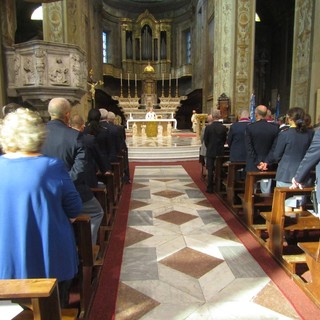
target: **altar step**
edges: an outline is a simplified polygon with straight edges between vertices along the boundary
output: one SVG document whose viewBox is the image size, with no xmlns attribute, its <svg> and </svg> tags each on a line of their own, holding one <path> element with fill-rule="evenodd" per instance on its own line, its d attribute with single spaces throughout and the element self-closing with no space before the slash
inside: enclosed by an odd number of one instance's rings
<svg viewBox="0 0 320 320">
<path fill-rule="evenodd" d="M 194 146 L 189 146 L 167 147 L 129 147 L 128 152 L 129 160 L 132 161 L 137 161 L 137 162 L 141 161 L 145 162 L 152 161 L 164 161 L 166 162 L 195 160 L 199 159 L 199 151 L 200 145 L 196 145 Z"/>
</svg>

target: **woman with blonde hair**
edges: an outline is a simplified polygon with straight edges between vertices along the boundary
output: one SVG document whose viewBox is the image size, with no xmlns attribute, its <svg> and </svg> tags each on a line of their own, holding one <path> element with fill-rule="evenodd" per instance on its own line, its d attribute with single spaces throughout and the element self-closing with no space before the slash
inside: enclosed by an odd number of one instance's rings
<svg viewBox="0 0 320 320">
<path fill-rule="evenodd" d="M 68 298 L 67 288 L 78 271 L 78 259 L 74 235 L 71 221 L 79 215 L 82 208 L 81 199 L 62 161 L 57 159 L 44 156 L 39 152 L 46 137 L 46 127 L 38 113 L 26 109 L 20 108 L 5 117 L 0 128 L 0 142 L 4 152 L 0 159 L 1 178 L 0 183 L 0 279 L 49 278 L 58 278 L 62 306 Z"/>
</svg>

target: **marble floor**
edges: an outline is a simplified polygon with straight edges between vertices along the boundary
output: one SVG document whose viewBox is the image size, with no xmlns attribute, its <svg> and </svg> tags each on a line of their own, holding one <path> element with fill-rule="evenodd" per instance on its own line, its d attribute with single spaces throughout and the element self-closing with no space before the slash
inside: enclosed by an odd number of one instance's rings
<svg viewBox="0 0 320 320">
<path fill-rule="evenodd" d="M 175 165 L 165 166 L 137 166 L 135 170 L 128 221 L 116 312 L 116 320 L 158 320 L 166 319 L 170 320 L 231 319 L 300 319 L 298 314 L 276 286 L 264 272 L 200 190 L 182 166 Z"/>
</svg>

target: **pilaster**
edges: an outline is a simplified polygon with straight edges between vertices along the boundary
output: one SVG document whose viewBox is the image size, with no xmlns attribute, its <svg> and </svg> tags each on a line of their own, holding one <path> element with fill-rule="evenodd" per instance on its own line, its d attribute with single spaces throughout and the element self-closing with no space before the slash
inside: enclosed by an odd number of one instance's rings
<svg viewBox="0 0 320 320">
<path fill-rule="evenodd" d="M 255 30 L 255 22 L 256 2 L 251 0 L 237 0 L 236 24 L 235 37 L 235 58 L 234 81 L 235 85 L 234 90 L 234 98 L 231 102 L 234 115 L 241 109 L 245 108 L 249 109 L 250 99 L 253 89 L 254 52 Z"/>
<path fill-rule="evenodd" d="M 312 47 L 312 40 L 315 32 L 319 33 L 319 29 L 316 30 L 312 28 L 313 23 L 315 20 L 315 15 L 314 13 L 316 0 L 296 0 L 295 9 L 295 18 L 294 29 L 292 69 L 291 91 L 290 104 L 291 107 L 301 107 L 307 110 L 311 114 L 314 110 L 314 105 L 310 106 L 312 92 L 310 92 L 311 84 L 311 73 L 313 48 Z M 315 91 L 313 95 L 315 98 Z M 313 97 L 313 102 L 315 101 Z M 319 13 L 318 18 L 319 20 Z"/>
<path fill-rule="evenodd" d="M 215 0 L 215 19 L 214 42 L 214 68 L 213 73 L 214 77 L 213 82 L 213 107 L 216 108 L 219 96 L 224 93 L 232 99 L 234 88 L 234 79 L 235 55 L 234 51 L 235 49 L 234 45 L 235 37 L 235 25 L 232 21 L 236 21 L 236 1 L 232 0 L 225 0 L 223 1 Z"/>
</svg>

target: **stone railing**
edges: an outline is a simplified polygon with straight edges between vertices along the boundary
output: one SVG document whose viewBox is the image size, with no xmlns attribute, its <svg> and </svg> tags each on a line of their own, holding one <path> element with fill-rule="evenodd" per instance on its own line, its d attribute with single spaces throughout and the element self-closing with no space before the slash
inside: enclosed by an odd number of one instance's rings
<svg viewBox="0 0 320 320">
<path fill-rule="evenodd" d="M 83 51 L 76 46 L 68 44 L 63 44 L 47 42 L 37 40 L 19 44 L 5 48 L 7 81 L 7 93 L 8 97 L 21 97 L 23 101 L 29 102 L 40 111 L 47 108 L 47 103 L 51 98 L 59 96 L 67 98 L 72 104 L 76 104 L 87 91 L 87 77 L 88 73 L 87 66 L 86 57 Z"/>
</svg>

